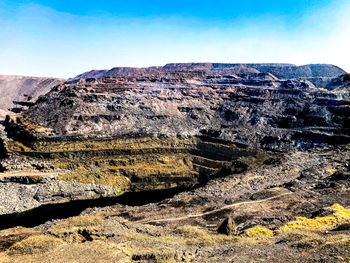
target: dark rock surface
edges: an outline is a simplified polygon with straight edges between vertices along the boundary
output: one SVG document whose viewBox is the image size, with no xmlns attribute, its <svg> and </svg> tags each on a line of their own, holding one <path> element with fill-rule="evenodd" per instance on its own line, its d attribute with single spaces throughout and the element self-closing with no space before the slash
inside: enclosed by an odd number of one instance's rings
<svg viewBox="0 0 350 263">
<path fill-rule="evenodd" d="M 169 64 L 165 66 L 140 69 L 130 68 L 115 68 L 109 71 L 93 71 L 78 78 L 56 86 L 19 115 L 6 118 L 5 125 L 4 148 L 8 157 L 1 162 L 1 169 L 5 171 L 1 179 L 1 198 L 11 195 L 17 197 L 5 202 L 1 213 L 12 213 L 51 203 L 119 195 L 124 193 L 173 189 L 188 189 L 205 183 L 210 179 L 241 173 L 263 164 L 279 165 L 271 150 L 287 153 L 338 144 L 350 143 L 349 124 L 350 108 L 347 75 L 338 76 L 343 72 L 336 67 L 328 65 L 311 65 L 299 67 L 287 64 L 228 64 L 200 63 L 196 64 Z M 309 81 L 308 77 L 327 78 L 331 76 L 337 76 L 331 83 L 332 87 L 327 89 L 317 87 Z M 41 171 L 37 178 L 29 178 L 35 169 Z M 288 75 L 291 79 L 284 79 Z"/>
<path fill-rule="evenodd" d="M 343 86 L 329 90 L 319 89 L 307 80 L 281 80 L 269 73 L 260 73 L 252 72 L 250 67 L 227 64 L 210 64 L 215 70 L 201 70 L 208 65 L 169 64 L 165 66 L 168 71 L 160 71 L 156 68 L 138 69 L 112 69 L 118 77 L 108 77 L 83 80 L 69 84 L 62 84 L 51 90 L 45 97 L 41 97 L 25 114 L 29 121 L 52 130 L 51 134 L 38 132 L 35 136 L 39 138 L 89 138 L 98 139 L 128 137 L 181 137 L 204 136 L 243 145 L 249 148 L 287 151 L 304 149 L 332 144 L 349 142 L 349 110 L 348 86 Z M 306 67 L 309 71 L 313 69 L 317 72 L 323 72 L 318 66 Z M 283 72 L 285 66 L 272 64 L 268 67 L 278 68 Z M 260 64 L 260 69 L 266 67 Z M 105 76 L 112 76 L 110 72 Z M 327 69 L 331 66 L 322 66 Z"/>
</svg>

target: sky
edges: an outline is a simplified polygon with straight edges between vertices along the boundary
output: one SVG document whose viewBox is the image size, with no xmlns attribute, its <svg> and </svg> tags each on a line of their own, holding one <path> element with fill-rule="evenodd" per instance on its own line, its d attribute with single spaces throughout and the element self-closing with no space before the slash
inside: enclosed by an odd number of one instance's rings
<svg viewBox="0 0 350 263">
<path fill-rule="evenodd" d="M 315 63 L 335 64 L 350 73 L 350 0 L 344 0 L 264 0 L 218 0 L 214 1 L 200 0 L 174 0 L 170 1 L 146 0 L 109 1 L 103 0 L 94 1 L 38 0 L 34 1 L 26 0 L 0 0 L 0 74 L 9 74 L 68 78 L 93 69 L 107 69 L 118 66 L 131 66 L 136 67 L 159 66 L 169 63 L 182 62 L 265 63 L 291 63 L 299 65 Z"/>
</svg>

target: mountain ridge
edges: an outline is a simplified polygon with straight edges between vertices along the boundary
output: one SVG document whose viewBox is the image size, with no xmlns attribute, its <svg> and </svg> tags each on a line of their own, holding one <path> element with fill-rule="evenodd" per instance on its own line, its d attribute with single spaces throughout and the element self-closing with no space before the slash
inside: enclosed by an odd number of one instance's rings
<svg viewBox="0 0 350 263">
<path fill-rule="evenodd" d="M 10 109 L 18 106 L 22 102 L 27 103 L 34 102 L 39 96 L 44 94 L 51 90 L 51 88 L 65 81 L 64 79 L 49 77 L 36 77 L 16 75 L 0 75 L 0 109 L 5 110 L 10 110 Z"/>
<path fill-rule="evenodd" d="M 124 76 L 128 74 L 143 73 L 153 73 L 158 71 L 163 72 L 170 72 L 194 70 L 211 70 L 227 68 L 242 67 L 255 69 L 264 73 L 269 72 L 280 78 L 300 78 L 323 77 L 330 77 L 332 78 L 347 73 L 339 67 L 331 64 L 310 64 L 298 66 L 294 64 L 284 63 L 211 63 L 169 63 L 163 66 L 139 67 L 117 67 L 107 70 L 93 70 L 82 73 L 73 78 L 68 79 L 68 81 L 77 81 L 78 79 L 97 78 L 101 78 L 109 76 Z M 285 69 L 286 73 L 278 72 Z"/>
</svg>

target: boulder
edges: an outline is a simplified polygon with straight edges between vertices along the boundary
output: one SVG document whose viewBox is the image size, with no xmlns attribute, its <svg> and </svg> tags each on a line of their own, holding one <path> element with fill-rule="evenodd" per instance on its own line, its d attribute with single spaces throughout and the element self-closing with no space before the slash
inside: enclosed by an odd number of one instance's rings
<svg viewBox="0 0 350 263">
<path fill-rule="evenodd" d="M 221 234 L 229 235 L 233 235 L 237 234 L 237 231 L 236 226 L 233 220 L 229 217 L 227 217 L 220 225 L 217 230 L 218 233 Z"/>
</svg>

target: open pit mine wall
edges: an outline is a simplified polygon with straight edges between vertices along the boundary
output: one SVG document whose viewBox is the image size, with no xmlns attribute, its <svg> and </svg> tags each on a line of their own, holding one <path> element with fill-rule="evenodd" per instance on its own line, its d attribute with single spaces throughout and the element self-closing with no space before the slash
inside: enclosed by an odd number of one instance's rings
<svg viewBox="0 0 350 263">
<path fill-rule="evenodd" d="M 23 208 L 14 201 L 8 204 L 2 213 L 18 212 L 44 204 L 119 195 L 145 191 L 155 191 L 167 189 L 187 189 L 204 183 L 210 179 L 240 172 L 273 161 L 274 152 L 289 152 L 349 142 L 350 114 L 348 85 L 343 83 L 330 90 L 317 88 L 307 80 L 282 80 L 269 73 L 261 73 L 246 67 L 219 69 L 207 70 L 165 72 L 153 69 L 140 72 L 127 70 L 124 76 L 110 76 L 98 78 L 82 79 L 57 86 L 18 116 L 8 117 L 5 122 L 7 139 L 4 145 L 9 156 L 2 164 L 3 169 L 15 169 L 13 160 L 20 160 L 28 167 L 40 167 L 44 170 L 52 170 L 57 174 L 24 179 L 3 178 L 0 187 L 7 191 L 27 193 Z"/>
</svg>

